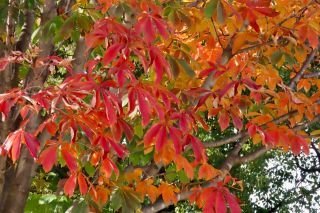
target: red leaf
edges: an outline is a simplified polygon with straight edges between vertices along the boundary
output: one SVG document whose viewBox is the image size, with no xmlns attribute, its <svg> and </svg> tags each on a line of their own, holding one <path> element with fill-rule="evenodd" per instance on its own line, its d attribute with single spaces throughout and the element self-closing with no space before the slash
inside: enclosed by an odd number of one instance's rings
<svg viewBox="0 0 320 213">
<path fill-rule="evenodd" d="M 147 42 L 151 43 L 155 38 L 155 32 L 153 27 L 151 18 L 148 17 L 145 23 L 144 34 Z"/>
<path fill-rule="evenodd" d="M 117 167 L 109 158 L 105 158 L 102 163 L 102 167 L 101 168 L 104 173 L 105 173 L 106 177 L 106 178 L 110 178 L 112 174 L 112 172 L 116 172 L 114 173 L 118 176 L 119 175 L 119 171 Z"/>
<path fill-rule="evenodd" d="M 181 133 L 178 129 L 174 127 L 170 127 L 169 130 L 170 136 L 173 142 L 176 153 L 176 154 L 180 154 L 182 150 L 181 143 L 182 134 Z"/>
<path fill-rule="evenodd" d="M 116 122 L 117 118 L 116 111 L 110 101 L 109 98 L 105 92 L 104 91 L 103 95 L 105 106 L 105 110 L 108 122 L 111 124 L 109 125 L 114 125 Z"/>
<path fill-rule="evenodd" d="M 161 150 L 162 149 L 164 145 L 167 140 L 167 136 L 166 127 L 164 126 L 162 126 L 157 137 L 156 145 L 155 147 L 157 151 Z"/>
<path fill-rule="evenodd" d="M 206 157 L 204 147 L 201 141 L 197 138 L 191 135 L 188 135 L 187 138 L 187 140 L 190 140 L 194 153 L 196 160 L 197 161 L 203 160 L 206 161 Z"/>
<path fill-rule="evenodd" d="M 280 12 L 276 12 L 274 9 L 265 7 L 253 7 L 255 8 L 251 8 L 258 12 L 265 15 L 270 17 L 274 17 L 278 15 L 279 13 Z"/>
<path fill-rule="evenodd" d="M 253 124 L 250 124 L 248 128 L 248 132 L 250 137 L 252 137 L 256 134 L 257 130 L 257 126 Z"/>
<path fill-rule="evenodd" d="M 75 174 L 72 174 L 67 180 L 65 183 L 64 187 L 64 191 L 67 196 L 70 197 L 74 194 L 75 186 L 76 188 L 76 180 L 77 178 Z"/>
<path fill-rule="evenodd" d="M 53 122 L 49 122 L 47 123 L 46 124 L 46 128 L 49 133 L 53 136 L 56 134 L 57 129 L 57 125 Z"/>
<path fill-rule="evenodd" d="M 156 18 L 153 19 L 156 26 L 158 30 L 158 31 L 164 39 L 167 39 L 168 37 L 167 26 L 165 26 L 165 24 Z"/>
<path fill-rule="evenodd" d="M 218 213 L 226 213 L 227 209 L 224 196 L 223 195 L 221 191 L 217 191 L 216 195 L 215 210 Z"/>
<path fill-rule="evenodd" d="M 131 141 L 132 140 L 134 135 L 132 126 L 131 126 L 124 121 L 123 120 L 119 120 L 120 125 L 124 132 L 128 141 Z"/>
<path fill-rule="evenodd" d="M 9 134 L 4 142 L 1 147 L 1 154 L 4 154 L 9 153 L 11 158 L 13 161 L 14 162 L 19 158 L 20 154 L 20 150 L 22 138 L 21 139 L 22 134 L 22 130 L 16 130 L 18 131 Z"/>
<path fill-rule="evenodd" d="M 156 124 L 152 126 L 147 132 L 144 137 L 144 142 L 145 146 L 149 146 L 152 142 L 153 140 L 158 134 L 161 127 L 161 125 L 160 124 Z"/>
<path fill-rule="evenodd" d="M 21 145 L 21 139 L 18 140 L 20 141 L 16 140 L 16 142 L 12 144 L 11 153 L 11 157 L 13 162 L 14 162 L 18 159 L 20 155 Z M 21 134 L 20 137 L 18 138 L 21 138 Z"/>
<path fill-rule="evenodd" d="M 242 130 L 243 126 L 242 120 L 237 116 L 232 113 L 231 115 L 233 122 L 234 126 L 239 130 Z"/>
<path fill-rule="evenodd" d="M 68 167 L 71 171 L 76 171 L 78 168 L 78 166 L 75 158 L 73 157 L 68 149 L 64 147 L 65 148 L 62 148 L 61 152 L 62 156 L 66 163 Z"/>
<path fill-rule="evenodd" d="M 223 131 L 228 128 L 230 120 L 229 116 L 225 111 L 221 111 L 220 113 L 218 122 L 222 131 Z"/>
<path fill-rule="evenodd" d="M 138 95 L 138 101 L 139 107 L 142 117 L 142 125 L 144 126 L 148 125 L 148 124 L 150 120 L 150 114 L 151 114 L 149 106 L 144 95 L 139 92 Z"/>
<path fill-rule="evenodd" d="M 36 138 L 35 136 L 27 132 L 24 132 L 24 141 L 32 157 L 36 158 L 37 157 L 37 153 L 40 147 L 40 143 Z"/>
<path fill-rule="evenodd" d="M 228 191 L 229 192 L 225 193 L 225 197 L 229 205 L 229 206 L 231 213 L 240 213 L 242 212 L 240 207 L 235 197 Z"/>
<path fill-rule="evenodd" d="M 110 63 L 113 59 L 115 59 L 120 50 L 123 49 L 123 44 L 119 43 L 114 43 L 116 44 L 111 45 L 107 50 L 103 58 L 103 62 L 105 66 L 106 65 Z"/>
<path fill-rule="evenodd" d="M 83 174 L 81 173 L 79 173 L 78 178 L 78 182 L 81 195 L 85 195 L 87 193 L 88 189 L 87 183 Z"/>
<path fill-rule="evenodd" d="M 127 153 L 126 149 L 120 144 L 117 143 L 112 140 L 113 139 L 107 138 L 107 140 L 111 145 L 112 147 L 116 152 L 120 158 L 124 158 Z"/>
<path fill-rule="evenodd" d="M 52 146 L 44 150 L 40 155 L 38 161 L 42 166 L 45 172 L 49 172 L 52 168 L 52 166 L 56 163 L 57 157 L 57 146 L 55 145 Z"/>
</svg>

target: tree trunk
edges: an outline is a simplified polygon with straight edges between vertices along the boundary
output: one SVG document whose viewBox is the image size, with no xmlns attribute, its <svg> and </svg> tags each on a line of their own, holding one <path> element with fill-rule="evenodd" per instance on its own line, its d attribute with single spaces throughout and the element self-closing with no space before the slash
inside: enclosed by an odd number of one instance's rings
<svg viewBox="0 0 320 213">
<path fill-rule="evenodd" d="M 0 212 L 17 213 L 24 212 L 25 203 L 28 197 L 31 182 L 35 172 L 36 165 L 34 160 L 30 154 L 27 148 L 23 145 L 21 149 L 21 154 L 19 160 L 16 164 L 13 164 L 11 160 L 7 159 L 5 163 L 6 167 L 3 184 L 4 183 L 2 192 L 0 196 Z M 40 67 L 29 71 L 25 84 L 26 87 L 42 88 L 48 74 L 48 67 Z M 49 20 L 56 16 L 56 1 L 49 0 L 45 0 L 44 4 L 43 13 L 41 17 L 41 24 L 42 26 Z M 41 51 L 39 58 L 45 57 L 51 55 L 54 47 L 52 40 L 42 36 L 39 46 Z M 42 121 L 41 115 L 34 115 L 30 120 L 26 129 L 27 132 L 33 133 Z M 22 48 L 24 51 L 26 48 L 25 42 L 18 45 Z M 42 142 L 45 141 L 45 135 L 38 139 Z M 28 43 L 30 41 L 29 36 L 24 35 Z M 1 171 L 1 163 L 3 166 L 3 156 L 0 165 L 0 173 Z M 1 135 L 3 141 L 3 136 L 6 132 L 5 130 Z M 31 21 L 26 18 L 27 23 Z M 25 31 L 28 35 L 28 30 Z M 0 178 L 0 185 L 1 183 L 1 176 Z"/>
</svg>

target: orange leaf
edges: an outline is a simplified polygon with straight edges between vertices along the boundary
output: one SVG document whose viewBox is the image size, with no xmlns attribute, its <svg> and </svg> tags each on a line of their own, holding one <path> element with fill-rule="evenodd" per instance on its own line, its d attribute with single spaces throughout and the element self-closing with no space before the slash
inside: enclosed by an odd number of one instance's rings
<svg viewBox="0 0 320 213">
<path fill-rule="evenodd" d="M 210 180 L 219 175 L 220 173 L 221 172 L 210 165 L 208 164 L 204 164 L 200 167 L 198 175 L 198 179 L 201 179 Z"/>
<path fill-rule="evenodd" d="M 163 199 L 166 204 L 170 204 L 172 203 L 176 204 L 177 202 L 177 198 L 175 193 L 179 192 L 179 189 L 172 185 L 170 185 L 166 183 L 161 183 L 161 184 L 158 189 L 161 194 Z"/>
<path fill-rule="evenodd" d="M 140 193 L 144 196 L 144 195 L 148 195 L 148 196 L 153 204 L 154 203 L 159 195 L 158 188 L 153 185 L 153 180 L 151 179 L 147 179 L 143 181 L 138 183 L 136 187 L 136 191 Z"/>
</svg>

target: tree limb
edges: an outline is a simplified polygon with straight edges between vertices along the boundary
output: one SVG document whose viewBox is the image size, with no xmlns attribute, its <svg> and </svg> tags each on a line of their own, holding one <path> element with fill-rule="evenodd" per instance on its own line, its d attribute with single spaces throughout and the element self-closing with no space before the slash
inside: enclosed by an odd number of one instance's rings
<svg viewBox="0 0 320 213">
<path fill-rule="evenodd" d="M 214 148 L 227 144 L 234 142 L 239 139 L 243 137 L 248 136 L 248 132 L 245 130 L 244 130 L 239 133 L 233 136 L 223 139 L 215 141 L 205 142 L 204 145 L 207 148 Z M 272 122 L 276 124 L 278 124 L 287 120 L 291 117 L 297 114 L 298 113 L 297 109 L 286 114 L 272 120 L 260 126 L 261 128 L 265 128 L 267 124 Z"/>
<path fill-rule="evenodd" d="M 270 148 L 266 147 L 267 146 L 263 146 L 259 148 L 251 153 L 239 158 L 235 164 L 244 164 L 252 161 L 256 159 L 266 153 Z"/>
<path fill-rule="evenodd" d="M 312 61 L 316 54 L 318 50 L 318 48 L 315 48 L 307 57 L 305 61 L 304 61 L 302 66 L 296 75 L 291 81 L 289 85 L 289 88 L 292 89 L 294 88 L 297 82 L 301 79 L 304 74 L 305 71 L 308 67 Z"/>
</svg>

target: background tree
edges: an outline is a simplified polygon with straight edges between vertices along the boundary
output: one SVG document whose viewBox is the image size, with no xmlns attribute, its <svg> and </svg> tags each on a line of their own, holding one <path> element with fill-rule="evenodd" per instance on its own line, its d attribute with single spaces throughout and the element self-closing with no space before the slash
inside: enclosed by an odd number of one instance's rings
<svg viewBox="0 0 320 213">
<path fill-rule="evenodd" d="M 278 150 L 291 151 L 295 156 L 303 152 L 308 154 L 311 145 L 314 157 L 318 155 L 316 140 L 310 140 L 318 135 L 318 128 L 310 128 L 319 121 L 318 60 L 319 2 L 315 0 L 285 1 L 255 0 L 163 1 L 130 0 L 126 1 L 93 1 L 9 0 L 1 3 L 2 25 L 0 71 L 2 82 L 0 88 L 1 135 L 0 211 L 23 212 L 33 176 L 38 171 L 36 162 L 41 165 L 45 172 L 56 171 L 63 180 L 58 184 L 67 196 L 76 198 L 75 191 L 79 191 L 88 207 L 100 212 L 106 204 L 114 211 L 131 212 L 139 208 L 144 212 L 158 212 L 179 201 L 188 200 L 207 212 L 240 212 L 240 205 L 248 209 L 236 196 L 243 189 L 243 182 L 236 178 L 247 180 L 258 171 L 250 172 L 250 165 L 240 166 L 258 158 L 270 150 L 276 161 L 262 159 L 262 177 L 270 173 L 270 165 L 286 160 L 302 170 L 301 182 L 312 180 L 305 173 L 319 170 L 317 166 L 309 167 L 308 160 L 296 159 L 290 154 L 281 155 Z M 273 211 L 302 198 L 306 192 L 315 192 L 319 187 L 315 185 L 310 189 L 300 187 L 301 191 L 290 190 L 264 206 Z M 282 192 L 271 186 L 270 195 Z M 248 190 L 258 196 L 261 191 L 253 191 L 250 184 Z M 271 175 L 270 179 L 275 182 L 279 176 Z"/>
</svg>

